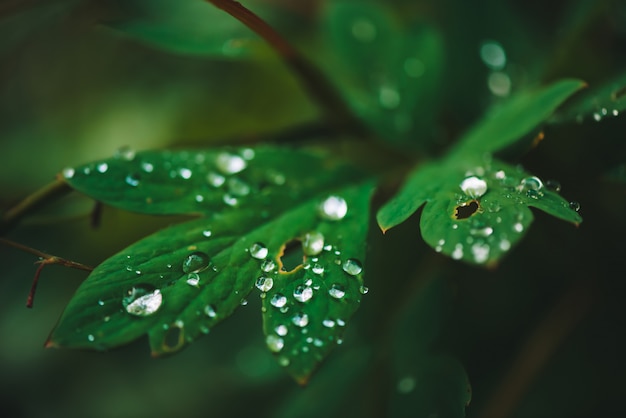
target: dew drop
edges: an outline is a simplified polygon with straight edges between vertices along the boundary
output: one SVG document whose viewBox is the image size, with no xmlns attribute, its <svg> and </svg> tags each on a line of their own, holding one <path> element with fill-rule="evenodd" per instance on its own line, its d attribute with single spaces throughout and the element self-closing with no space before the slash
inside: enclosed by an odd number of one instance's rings
<svg viewBox="0 0 626 418">
<path fill-rule="evenodd" d="M 106 163 L 101 163 L 97 165 L 97 171 L 101 173 L 105 173 L 108 169 L 108 164 Z"/>
<path fill-rule="evenodd" d="M 505 239 L 502 239 L 499 244 L 499 248 L 503 251 L 508 251 L 511 247 L 511 242 Z"/>
<path fill-rule="evenodd" d="M 514 231 L 518 233 L 519 233 L 523 232 L 524 228 L 523 224 L 518 222 L 513 225 L 513 227 Z"/>
<path fill-rule="evenodd" d="M 223 152 L 217 156 L 216 163 L 217 168 L 224 174 L 229 175 L 238 173 L 242 171 L 247 167 L 247 163 L 245 159 L 239 155 Z"/>
<path fill-rule="evenodd" d="M 255 285 L 260 291 L 265 293 L 266 292 L 270 290 L 273 286 L 273 280 L 272 278 L 264 277 L 263 276 L 258 278 L 255 284 Z"/>
<path fill-rule="evenodd" d="M 325 270 L 323 266 L 318 263 L 316 263 L 312 266 L 311 270 L 314 274 L 319 275 L 323 274 Z"/>
<path fill-rule="evenodd" d="M 122 300 L 122 305 L 129 314 L 136 316 L 148 316 L 156 312 L 161 306 L 163 301 L 161 292 L 153 286 L 148 284 L 141 284 L 131 288 L 131 289 L 126 292 L 126 296 Z"/>
<path fill-rule="evenodd" d="M 224 194 L 223 198 L 223 202 L 227 205 L 232 207 L 237 206 L 238 202 L 238 199 L 235 197 L 229 194 Z"/>
<path fill-rule="evenodd" d="M 140 182 L 140 178 L 139 175 L 135 174 L 130 174 L 126 176 L 125 181 L 127 184 L 133 187 L 134 187 L 138 186 Z"/>
<path fill-rule="evenodd" d="M 307 314 L 305 313 L 299 312 L 292 317 L 292 320 L 293 324 L 299 327 L 305 327 L 309 322 L 309 318 Z"/>
<path fill-rule="evenodd" d="M 244 298 L 244 299 L 241 300 L 240 303 L 241 306 L 247 306 L 248 304 L 248 300 Z"/>
<path fill-rule="evenodd" d="M 267 273 L 271 272 L 275 269 L 276 265 L 275 265 L 274 261 L 267 259 L 266 261 L 265 259 L 261 266 L 261 270 Z"/>
<path fill-rule="evenodd" d="M 209 267 L 210 263 L 210 259 L 208 255 L 202 252 L 197 251 L 189 254 L 182 264 L 182 269 L 184 273 L 198 273 L 205 270 Z"/>
<path fill-rule="evenodd" d="M 293 295 L 296 300 L 303 303 L 308 301 L 312 298 L 313 294 L 313 289 L 311 288 L 312 287 L 299 285 L 294 290 Z"/>
<path fill-rule="evenodd" d="M 463 256 L 463 248 L 462 244 L 456 244 L 454 249 L 451 255 L 453 259 L 458 260 L 462 258 Z"/>
<path fill-rule="evenodd" d="M 334 321 L 330 319 L 324 319 L 322 323 L 324 327 L 331 328 L 335 327 L 335 321 Z"/>
<path fill-rule="evenodd" d="M 487 189 L 487 183 L 483 180 L 475 176 L 471 176 L 466 178 L 461 182 L 460 187 L 463 192 L 470 197 L 474 199 L 480 197 L 486 193 Z"/>
<path fill-rule="evenodd" d="M 276 353 L 281 351 L 283 349 L 284 345 L 284 340 L 280 337 L 276 335 L 271 334 L 266 337 L 266 344 L 271 351 Z"/>
<path fill-rule="evenodd" d="M 278 293 L 277 293 L 273 295 L 271 301 L 270 299 L 270 304 L 275 307 L 278 308 L 284 308 L 287 303 L 287 297 L 282 294 Z"/>
<path fill-rule="evenodd" d="M 283 336 L 287 335 L 288 331 L 288 330 L 287 326 L 283 325 L 278 325 L 275 329 L 276 334 L 280 335 L 278 336 Z"/>
<path fill-rule="evenodd" d="M 538 177 L 534 176 L 530 176 L 530 177 L 523 178 L 520 183 L 520 187 L 521 191 L 528 191 L 530 190 L 539 192 L 543 187 L 543 183 L 542 182 Z"/>
<path fill-rule="evenodd" d="M 569 208 L 577 212 L 579 212 L 581 208 L 581 207 L 580 203 L 575 201 L 571 201 L 570 203 L 569 201 Z"/>
<path fill-rule="evenodd" d="M 93 334 L 89 334 L 87 337 L 88 341 L 90 342 L 94 342 L 95 340 L 95 336 Z"/>
<path fill-rule="evenodd" d="M 261 260 L 266 258 L 268 254 L 268 249 L 263 243 L 257 242 L 250 246 L 249 250 L 251 257 Z"/>
<path fill-rule="evenodd" d="M 545 184 L 545 187 L 550 190 L 554 192 L 559 193 L 561 190 L 561 183 L 555 180 L 547 180 Z"/>
<path fill-rule="evenodd" d="M 501 70 L 505 67 L 506 63 L 506 56 L 505 52 L 503 48 L 498 42 L 492 41 L 486 41 L 481 44 L 480 50 L 480 56 L 486 66 L 493 70 Z"/>
<path fill-rule="evenodd" d="M 342 197 L 333 195 L 328 197 L 320 204 L 319 209 L 319 213 L 321 217 L 328 220 L 337 221 L 343 219 L 347 213 L 347 202 Z"/>
<path fill-rule="evenodd" d="M 142 162 L 141 165 L 142 170 L 147 173 L 152 173 L 154 169 L 154 165 L 148 162 Z"/>
<path fill-rule="evenodd" d="M 278 358 L 278 364 L 283 367 L 285 367 L 289 366 L 290 362 L 289 358 L 282 356 Z"/>
<path fill-rule="evenodd" d="M 62 169 L 62 174 L 64 178 L 69 179 L 73 178 L 75 174 L 75 169 L 70 167 L 69 167 Z"/>
<path fill-rule="evenodd" d="M 475 243 L 471 248 L 474 259 L 477 263 L 483 263 L 487 261 L 489 257 L 490 249 L 489 245 L 482 243 Z"/>
<path fill-rule="evenodd" d="M 328 292 L 332 297 L 336 299 L 340 299 L 344 297 L 345 296 L 345 292 L 344 288 L 340 285 L 336 284 L 333 284 L 329 290 L 329 292 Z"/>
<path fill-rule="evenodd" d="M 207 182 L 213 187 L 217 188 L 222 186 L 225 182 L 226 181 L 225 177 L 217 173 L 213 172 L 209 172 L 206 177 Z"/>
<path fill-rule="evenodd" d="M 199 287 L 200 277 L 197 273 L 189 273 L 187 277 L 186 283 L 191 286 L 195 287 Z"/>
<path fill-rule="evenodd" d="M 367 294 L 369 292 L 369 288 L 365 286 L 361 285 L 359 289 L 359 292 L 363 295 Z"/>
<path fill-rule="evenodd" d="M 209 304 L 204 307 L 204 312 L 207 317 L 211 318 L 215 318 L 217 315 L 216 309 L 214 305 Z"/>
<path fill-rule="evenodd" d="M 205 237 L 211 237 L 212 233 L 212 231 L 208 229 L 203 231 L 202 230 L 202 235 Z"/>
<path fill-rule="evenodd" d="M 350 258 L 345 261 L 342 266 L 343 270 L 350 275 L 354 276 L 360 274 L 362 271 L 362 265 L 360 261 L 356 259 Z"/>
<path fill-rule="evenodd" d="M 302 249 L 304 254 L 310 256 L 318 255 L 322 252 L 324 245 L 324 236 L 320 232 L 314 231 L 306 233 L 302 241 Z"/>
</svg>

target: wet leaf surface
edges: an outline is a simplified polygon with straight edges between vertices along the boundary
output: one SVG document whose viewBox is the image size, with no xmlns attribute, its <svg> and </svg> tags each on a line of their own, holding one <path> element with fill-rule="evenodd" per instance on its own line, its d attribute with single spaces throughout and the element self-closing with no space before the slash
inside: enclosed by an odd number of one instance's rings
<svg viewBox="0 0 626 418">
<path fill-rule="evenodd" d="M 148 333 L 153 354 L 160 355 L 177 351 L 233 313 L 256 287 L 263 297 L 264 325 L 268 347 L 296 380 L 303 382 L 339 341 L 346 323 L 358 307 L 362 290 L 362 272 L 372 183 L 361 183 L 362 175 L 331 160 L 328 156 L 307 152 L 267 148 L 198 152 L 194 151 L 133 153 L 127 150 L 115 158 L 64 170 L 68 182 L 82 192 L 115 206 L 153 214 L 176 213 L 205 213 L 204 217 L 167 228 L 137 242 L 100 264 L 80 287 L 66 309 L 49 341 L 50 346 L 105 349 L 129 342 Z M 287 270 L 283 264 L 285 244 L 299 242 L 302 256 L 298 265 Z M 143 169 L 138 185 L 126 177 Z M 237 200 L 233 205 L 225 195 Z M 214 174 L 222 177 L 216 184 Z"/>
<path fill-rule="evenodd" d="M 384 231 L 401 223 L 425 203 L 420 222 L 422 237 L 432 248 L 453 258 L 474 264 L 494 264 L 501 258 L 524 236 L 533 220 L 533 214 L 529 207 L 534 207 L 563 220 L 577 224 L 583 220 L 577 211 L 580 207 L 560 196 L 554 183 L 545 184 L 542 180 L 526 172 L 520 166 L 516 167 L 491 158 L 469 158 L 459 161 L 454 160 L 438 166 L 428 165 L 413 173 L 396 197 L 383 207 L 378 214 L 378 223 Z"/>
</svg>

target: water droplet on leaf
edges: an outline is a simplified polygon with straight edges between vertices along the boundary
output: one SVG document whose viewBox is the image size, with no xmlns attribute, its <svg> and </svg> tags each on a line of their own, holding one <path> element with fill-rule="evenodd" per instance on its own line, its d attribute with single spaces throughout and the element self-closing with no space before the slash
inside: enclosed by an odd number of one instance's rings
<svg viewBox="0 0 626 418">
<path fill-rule="evenodd" d="M 283 336 L 287 335 L 288 331 L 288 330 L 287 326 L 283 325 L 278 325 L 275 329 L 276 334 L 280 335 L 278 336 Z"/>
<path fill-rule="evenodd" d="M 336 299 L 340 299 L 344 297 L 345 296 L 345 292 L 344 288 L 340 285 L 336 284 L 333 284 L 329 290 L 329 295 Z"/>
<path fill-rule="evenodd" d="M 261 270 L 267 273 L 271 272 L 275 269 L 276 265 L 275 265 L 274 261 L 267 259 L 269 260 L 264 260 L 264 261 L 261 266 Z"/>
<path fill-rule="evenodd" d="M 354 276 L 357 275 L 362 272 L 362 265 L 359 260 L 351 258 L 345 261 L 342 266 L 343 270 L 350 275 Z"/>
<path fill-rule="evenodd" d="M 196 273 L 189 273 L 187 277 L 186 283 L 191 286 L 196 287 L 198 287 L 200 279 L 200 276 Z"/>
<path fill-rule="evenodd" d="M 313 294 L 313 289 L 311 288 L 312 287 L 299 285 L 294 290 L 293 295 L 296 300 L 303 303 L 306 302 L 312 298 Z"/>
<path fill-rule="evenodd" d="M 214 305 L 209 304 L 204 307 L 204 314 L 210 318 L 214 318 L 217 316 L 216 309 Z"/>
<path fill-rule="evenodd" d="M 282 294 L 278 293 L 275 293 L 270 301 L 271 305 L 277 308 L 283 308 L 287 303 L 287 297 Z"/>
<path fill-rule="evenodd" d="M 255 258 L 256 259 L 264 259 L 267 257 L 269 250 L 263 243 L 257 242 L 250 246 L 249 250 L 251 257 Z"/>
<path fill-rule="evenodd" d="M 208 255 L 200 251 L 189 254 L 182 264 L 182 269 L 184 273 L 198 273 L 205 270 L 209 267 L 210 263 L 210 259 Z"/>
<path fill-rule="evenodd" d="M 296 314 L 292 317 L 292 320 L 293 324 L 299 327 L 305 327 L 309 322 L 309 318 L 307 314 L 301 312 Z"/>
<path fill-rule="evenodd" d="M 302 249 L 304 254 L 311 256 L 320 254 L 322 252 L 324 245 L 324 237 L 321 233 L 316 231 L 312 231 L 305 234 L 305 235 L 302 241 Z"/>
<path fill-rule="evenodd" d="M 140 176 L 136 174 L 130 174 L 126 176 L 125 181 L 127 184 L 133 187 L 137 187 L 139 185 L 140 181 Z"/>
<path fill-rule="evenodd" d="M 271 334 L 266 337 L 266 344 L 271 351 L 276 353 L 281 351 L 283 349 L 284 345 L 284 340 L 280 337 L 276 335 Z"/>
<path fill-rule="evenodd" d="M 480 197 L 486 193 L 487 189 L 487 185 L 486 181 L 475 176 L 471 176 L 466 178 L 461 182 L 460 187 L 463 192 L 470 197 L 474 199 Z"/>
<path fill-rule="evenodd" d="M 224 184 L 226 180 L 225 177 L 217 173 L 213 172 L 209 172 L 206 177 L 208 184 L 216 188 L 220 187 Z"/>
<path fill-rule="evenodd" d="M 217 168 L 223 173 L 229 175 L 238 173 L 242 171 L 247 167 L 247 163 L 245 159 L 238 155 L 225 152 L 222 152 L 217 156 L 216 163 Z"/>
<path fill-rule="evenodd" d="M 328 220 L 337 221 L 343 219 L 347 213 L 347 202 L 342 197 L 338 196 L 328 196 L 320 205 L 319 209 L 319 213 L 321 217 Z"/>
<path fill-rule="evenodd" d="M 153 286 L 148 284 L 141 284 L 131 288 L 122 300 L 122 305 L 129 314 L 136 316 L 148 316 L 156 312 L 161 306 L 163 301 L 161 292 Z"/>
<path fill-rule="evenodd" d="M 264 277 L 259 277 L 256 282 L 255 284 L 258 289 L 263 292 L 266 292 L 270 290 L 273 286 L 273 280 L 272 278 Z"/>
</svg>

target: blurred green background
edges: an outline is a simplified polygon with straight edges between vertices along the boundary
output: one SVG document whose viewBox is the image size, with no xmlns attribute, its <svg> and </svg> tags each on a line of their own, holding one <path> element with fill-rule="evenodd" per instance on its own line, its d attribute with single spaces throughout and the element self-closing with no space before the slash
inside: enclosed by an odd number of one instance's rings
<svg viewBox="0 0 626 418">
<path fill-rule="evenodd" d="M 397 417 L 463 416 L 462 401 L 468 398 L 465 373 L 473 389 L 467 417 L 579 417 L 626 415 L 626 310 L 624 302 L 626 184 L 607 173 L 626 162 L 626 118 L 621 115 L 595 122 L 592 118 L 548 127 L 543 144 L 517 161 L 543 179 L 559 179 L 565 196 L 581 203 L 584 222 L 578 229 L 539 213 L 527 237 L 495 270 L 485 270 L 453 262 L 429 249 L 420 238 L 417 216 L 383 236 L 372 221 L 365 281 L 370 288 L 341 345 L 305 388 L 297 387 L 274 361 L 263 342 L 259 301 L 254 297 L 232 317 L 182 353 L 166 359 L 151 360 L 146 340 L 106 353 L 43 349 L 44 341 L 85 273 L 51 265 L 44 270 L 33 310 L 24 306 L 35 268 L 34 257 L 5 246 L 0 249 L 0 265 L 4 266 L 0 304 L 0 409 L 6 417 L 319 417 Z M 0 205 L 4 210 L 52 180 L 63 167 L 111 155 L 121 146 L 143 149 L 257 142 L 318 121 L 320 112 L 282 62 L 255 35 L 202 1 L 7 0 L 0 3 Z M 395 0 L 382 2 L 399 27 L 425 26 L 441 50 L 430 82 L 439 88 L 423 92 L 429 100 L 415 101 L 415 135 L 388 139 L 392 147 L 436 153 L 450 145 L 487 107 L 520 88 L 565 77 L 581 77 L 593 88 L 626 71 L 626 3 L 620 0 L 519 1 Z M 75 261 L 95 265 L 137 239 L 178 219 L 140 216 L 105 207 L 100 228 L 88 225 L 92 203 L 74 194 L 26 220 L 6 237 Z M 251 0 L 247 2 L 338 83 L 354 79 L 329 41 L 326 9 L 339 1 Z M 481 58 L 481 46 L 496 42 L 506 53 L 506 65 L 499 70 Z M 344 92 L 360 114 L 358 95 L 350 85 Z M 493 79 L 496 72 L 509 78 L 504 88 Z M 386 196 L 384 191 L 373 202 L 377 208 Z M 373 127 L 384 138 L 385 124 Z"/>
</svg>

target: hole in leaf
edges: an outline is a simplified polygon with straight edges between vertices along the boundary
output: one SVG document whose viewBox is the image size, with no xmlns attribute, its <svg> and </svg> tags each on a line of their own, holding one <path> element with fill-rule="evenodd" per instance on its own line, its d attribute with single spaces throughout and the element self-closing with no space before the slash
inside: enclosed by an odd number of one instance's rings
<svg viewBox="0 0 626 418">
<path fill-rule="evenodd" d="M 479 207 L 478 201 L 472 199 L 472 201 L 464 203 L 456 207 L 455 213 L 454 215 L 455 219 L 466 219 L 468 218 L 478 211 Z"/>
<path fill-rule="evenodd" d="M 169 328 L 165 334 L 162 348 L 164 352 L 173 352 L 178 350 L 183 347 L 184 341 L 184 332 L 182 326 L 175 324 Z"/>
<path fill-rule="evenodd" d="M 302 266 L 304 257 L 301 241 L 298 239 L 293 239 L 285 244 L 282 248 L 282 250 L 279 256 L 279 270 L 286 272 L 291 272 Z"/>
</svg>

